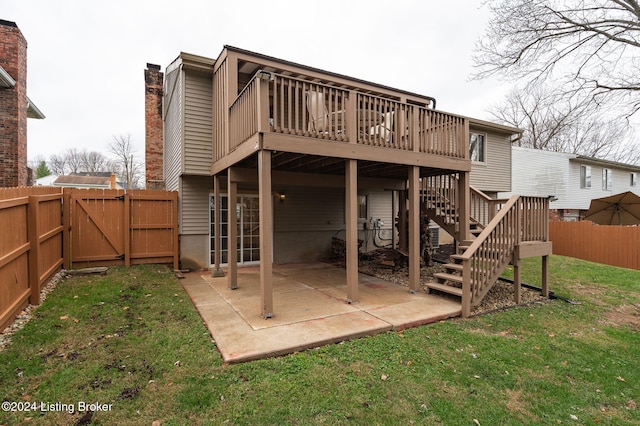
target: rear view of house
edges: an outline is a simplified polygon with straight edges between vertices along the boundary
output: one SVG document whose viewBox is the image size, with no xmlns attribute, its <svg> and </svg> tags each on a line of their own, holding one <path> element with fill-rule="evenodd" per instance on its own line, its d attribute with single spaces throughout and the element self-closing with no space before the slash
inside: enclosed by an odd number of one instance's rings
<svg viewBox="0 0 640 426">
<path fill-rule="evenodd" d="M 493 194 L 511 188 L 500 176 L 510 176 L 510 140 L 519 130 L 436 110 L 435 98 L 375 84 L 225 45 L 217 60 L 183 53 L 162 73 L 157 65 L 149 65 L 145 73 L 147 104 L 147 178 L 151 184 L 180 192 L 180 242 L 182 267 L 212 268 L 215 275 L 226 265 L 229 288 L 235 288 L 239 264 L 260 264 L 261 315 L 272 316 L 272 263 L 316 261 L 330 257 L 335 238 L 346 241 L 347 302 L 358 301 L 358 252 L 381 246 L 393 246 L 408 253 L 410 291 L 418 291 L 420 276 L 419 241 L 421 217 L 425 215 L 446 230 L 466 250 L 460 259 L 459 275 L 449 274 L 438 289 L 462 296 L 463 315 L 484 296 L 508 262 L 530 255 L 547 256 L 551 251 L 545 235 L 546 200 L 520 199 L 498 202 L 469 185 L 473 176 Z M 459 281 L 463 289 L 448 290 L 447 281 Z M 527 223 L 520 222 L 522 212 L 531 213 Z M 516 249 L 523 242 L 531 243 L 526 251 Z M 484 235 L 482 242 L 471 232 Z M 541 242 L 540 248 L 532 248 L 533 242 Z M 472 175 L 472 164 L 478 168 Z"/>
</svg>

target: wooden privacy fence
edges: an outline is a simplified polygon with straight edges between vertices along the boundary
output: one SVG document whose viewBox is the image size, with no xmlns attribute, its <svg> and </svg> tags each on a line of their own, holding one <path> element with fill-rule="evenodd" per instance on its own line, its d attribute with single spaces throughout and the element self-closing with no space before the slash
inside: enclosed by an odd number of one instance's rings
<svg viewBox="0 0 640 426">
<path fill-rule="evenodd" d="M 63 263 L 63 231 L 62 210 L 63 194 L 59 188 L 39 188 L 18 188 L 0 189 L 0 330 L 10 323 L 18 312 L 29 303 L 38 304 L 41 287 L 57 272 Z"/>
<path fill-rule="evenodd" d="M 172 263 L 174 268 L 178 268 L 178 242 L 177 193 L 162 191 L 137 191 L 86 189 L 66 189 L 46 187 L 0 189 L 0 330 L 10 323 L 13 319 L 28 303 L 38 305 L 41 287 L 63 266 L 67 269 L 73 267 L 123 265 L 150 263 Z"/>
<path fill-rule="evenodd" d="M 177 192 L 142 190 L 105 190 L 65 189 L 65 199 L 70 200 L 66 204 L 70 209 L 70 215 L 65 211 L 65 220 L 70 220 L 71 238 L 71 263 L 74 267 L 124 265 L 151 263 L 172 263 L 174 268 L 178 268 Z"/>
<path fill-rule="evenodd" d="M 589 221 L 581 221 L 579 222 L 549 222 L 550 239 L 553 243 L 554 254 L 568 256 L 590 261 L 621 267 L 640 270 L 640 226 L 622 226 L 596 225 Z"/>
</svg>

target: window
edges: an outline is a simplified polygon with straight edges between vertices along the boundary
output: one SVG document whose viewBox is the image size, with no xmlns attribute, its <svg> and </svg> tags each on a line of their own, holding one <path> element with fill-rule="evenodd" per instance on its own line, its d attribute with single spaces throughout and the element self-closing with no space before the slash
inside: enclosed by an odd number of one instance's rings
<svg viewBox="0 0 640 426">
<path fill-rule="evenodd" d="M 485 162 L 485 135 L 481 134 L 471 133 L 470 136 L 470 157 L 472 161 L 477 162 Z"/>
<path fill-rule="evenodd" d="M 610 169 L 605 168 L 602 172 L 602 189 L 605 190 L 611 190 L 612 188 L 612 170 Z"/>
<path fill-rule="evenodd" d="M 632 172 L 630 175 L 630 186 L 632 187 L 636 187 L 637 185 L 637 174 L 636 172 Z"/>
<path fill-rule="evenodd" d="M 580 165 L 580 187 L 583 188 L 591 188 L 591 167 L 582 165 L 581 167 Z"/>
</svg>

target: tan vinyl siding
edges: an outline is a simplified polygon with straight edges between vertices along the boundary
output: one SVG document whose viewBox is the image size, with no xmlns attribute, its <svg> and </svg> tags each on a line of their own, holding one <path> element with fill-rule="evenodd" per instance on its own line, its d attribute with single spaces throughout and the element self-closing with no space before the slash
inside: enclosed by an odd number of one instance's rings
<svg viewBox="0 0 640 426">
<path fill-rule="evenodd" d="M 181 180 L 180 217 L 180 234 L 209 234 L 209 194 L 212 187 L 212 181 L 210 176 L 194 176 L 184 175 Z"/>
<path fill-rule="evenodd" d="M 179 190 L 179 177 L 182 172 L 182 151 L 181 147 L 182 139 L 182 82 L 180 69 L 176 69 L 167 75 L 165 79 L 165 93 L 163 101 L 164 107 L 164 171 L 166 190 Z"/>
<path fill-rule="evenodd" d="M 381 229 L 392 229 L 394 222 L 392 208 L 392 191 L 385 191 L 383 192 L 373 192 L 368 194 L 368 219 L 373 218 L 373 220 L 381 219 L 384 223 Z"/>
<path fill-rule="evenodd" d="M 184 90 L 185 101 L 184 122 L 184 173 L 195 175 L 209 175 L 212 161 L 212 83 L 210 75 L 188 71 L 185 73 Z"/>
<path fill-rule="evenodd" d="M 276 232 L 299 231 L 339 230 L 344 228 L 345 224 L 344 211 L 344 190 L 336 188 L 305 188 L 297 187 L 275 191 L 286 194 L 285 202 L 275 201 L 274 208 L 274 228 Z"/>
<path fill-rule="evenodd" d="M 485 162 L 481 163 L 472 163 L 470 178 L 470 184 L 475 187 L 485 192 L 505 192 L 511 190 L 511 149 L 510 136 L 497 134 L 470 128 L 470 132 L 482 134 L 486 135 L 485 144 L 486 142 Z"/>
</svg>

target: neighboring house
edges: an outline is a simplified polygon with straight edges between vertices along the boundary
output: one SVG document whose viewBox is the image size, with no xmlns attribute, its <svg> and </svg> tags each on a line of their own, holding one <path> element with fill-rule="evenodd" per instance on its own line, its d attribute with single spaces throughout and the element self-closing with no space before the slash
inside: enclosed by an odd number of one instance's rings
<svg viewBox="0 0 640 426">
<path fill-rule="evenodd" d="M 347 300 L 357 301 L 357 244 L 364 244 L 364 250 L 375 248 L 377 244 L 390 244 L 408 252 L 410 289 L 416 290 L 419 282 L 419 233 L 421 211 L 463 243 L 472 239 L 470 228 L 473 209 L 483 202 L 485 219 L 493 217 L 486 195 L 478 198 L 472 186 L 494 193 L 510 190 L 510 142 L 521 130 L 436 110 L 436 99 L 232 47 L 227 45 L 217 59 L 183 53 L 161 73 L 158 65 L 146 64 L 145 86 L 147 186 L 179 191 L 180 250 L 182 267 L 211 268 L 218 273 L 221 264 L 227 264 L 229 287 L 235 286 L 237 264 L 260 263 L 260 283 L 265 298 L 261 312 L 270 317 L 272 307 L 268 295 L 271 284 L 271 263 L 318 261 L 331 256 L 333 238 L 346 240 Z M 492 284 L 493 275 L 512 260 L 515 242 L 509 242 L 488 274 L 471 279 L 474 296 L 463 296 L 463 303 L 478 303 Z M 534 254 L 546 256 L 549 246 Z M 515 200 L 506 209 L 510 212 L 519 201 Z M 394 232 L 396 218 L 400 232 Z"/>
<path fill-rule="evenodd" d="M 116 180 L 116 176 L 114 173 L 106 172 L 102 172 L 98 173 L 76 174 L 58 176 L 50 185 L 57 187 L 80 188 L 114 189 L 124 189 Z"/>
<path fill-rule="evenodd" d="M 508 192 L 500 193 L 501 197 L 515 194 L 553 197 L 550 206 L 553 215 L 557 220 L 572 221 L 581 220 L 588 209 L 591 200 L 628 191 L 640 195 L 640 187 L 637 180 L 640 175 L 640 166 L 632 165 L 573 154 L 547 151 L 518 147 L 512 147 L 512 189 Z"/>
<path fill-rule="evenodd" d="M 0 187 L 9 187 L 26 186 L 32 183 L 31 172 L 27 165 L 27 118 L 44 119 L 44 115 L 27 96 L 27 42 L 15 23 L 10 21 L 0 20 Z"/>
<path fill-rule="evenodd" d="M 53 182 L 60 176 L 51 174 L 40 178 L 36 179 L 34 187 L 35 186 L 53 186 Z"/>
</svg>

